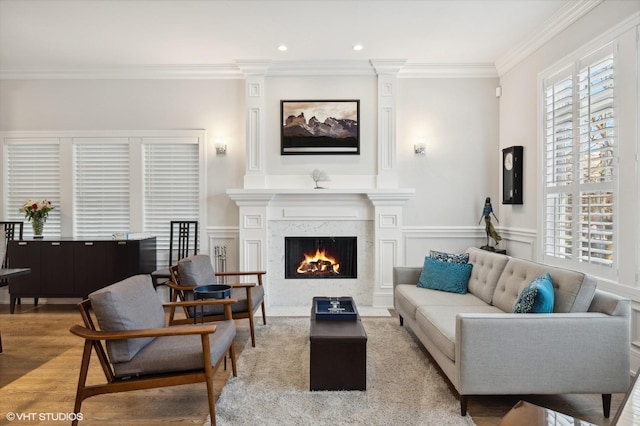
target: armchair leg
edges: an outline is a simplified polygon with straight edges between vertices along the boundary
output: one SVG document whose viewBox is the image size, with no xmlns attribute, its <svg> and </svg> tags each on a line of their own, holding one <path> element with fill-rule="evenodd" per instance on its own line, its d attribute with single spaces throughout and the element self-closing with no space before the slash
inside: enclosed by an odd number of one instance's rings
<svg viewBox="0 0 640 426">
<path fill-rule="evenodd" d="M 231 359 L 232 371 L 234 377 L 237 377 L 236 358 L 235 347 L 233 341 L 229 349 L 229 355 Z"/>
<path fill-rule="evenodd" d="M 603 411 L 605 419 L 610 417 L 610 412 L 611 404 L 612 394 L 602 394 Z"/>
<path fill-rule="evenodd" d="M 203 359 L 205 378 L 207 389 L 207 394 L 211 424 L 212 426 L 216 425 L 215 408 L 214 391 L 213 382 L 213 378 L 214 372 L 211 363 L 210 346 L 209 335 L 202 335 Z"/>
<path fill-rule="evenodd" d="M 263 300 L 261 304 L 262 315 L 263 319 L 263 324 L 266 325 L 266 312 L 264 300 Z"/>
<path fill-rule="evenodd" d="M 249 312 L 250 331 L 251 337 L 252 347 L 255 347 L 255 340 L 254 321 L 254 316 L 253 311 L 250 307 Z"/>
<path fill-rule="evenodd" d="M 90 361 L 92 348 L 92 344 L 89 340 L 85 340 L 85 342 L 78 383 L 74 407 L 74 413 L 77 414 L 81 413 L 81 408 L 82 402 L 84 398 L 84 390 Z M 72 426 L 77 426 L 78 422 L 78 416 L 76 416 L 72 422 Z"/>
</svg>

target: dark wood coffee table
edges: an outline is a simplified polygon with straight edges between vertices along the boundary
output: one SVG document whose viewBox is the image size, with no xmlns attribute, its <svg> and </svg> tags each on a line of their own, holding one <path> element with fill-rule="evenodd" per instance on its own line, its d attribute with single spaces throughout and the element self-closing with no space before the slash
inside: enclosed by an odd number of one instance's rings
<svg viewBox="0 0 640 426">
<path fill-rule="evenodd" d="M 310 391 L 327 390 L 331 391 L 338 390 L 366 390 L 366 350 L 367 336 L 359 316 L 356 320 L 338 321 L 315 321 L 312 307 L 310 330 Z"/>
</svg>

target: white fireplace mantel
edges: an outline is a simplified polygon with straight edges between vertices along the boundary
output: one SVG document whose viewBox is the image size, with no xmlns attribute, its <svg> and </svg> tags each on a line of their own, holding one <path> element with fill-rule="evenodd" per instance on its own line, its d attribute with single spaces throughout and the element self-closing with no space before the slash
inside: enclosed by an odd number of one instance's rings
<svg viewBox="0 0 640 426">
<path fill-rule="evenodd" d="M 274 259 L 278 259 L 279 253 L 268 254 L 270 250 L 278 250 L 281 244 L 277 239 L 285 236 L 270 231 L 287 224 L 300 228 L 321 222 L 323 229 L 344 229 L 344 224 L 359 224 L 373 230 L 365 237 L 371 241 L 370 254 L 372 274 L 360 274 L 356 288 L 366 288 L 367 295 L 360 291 L 361 304 L 377 307 L 392 307 L 393 267 L 403 258 L 402 229 L 404 203 L 414 195 L 415 188 L 346 188 L 324 189 L 276 188 L 247 188 L 243 189 L 227 189 L 227 195 L 239 206 L 239 259 L 241 270 L 267 270 L 268 265 L 274 266 Z M 286 297 L 278 288 L 282 277 L 267 273 L 266 300 L 268 305 L 286 306 L 288 302 L 280 299 Z M 348 287 L 340 295 L 350 296 Z M 309 294 L 307 298 L 310 304 L 313 294 Z"/>
</svg>

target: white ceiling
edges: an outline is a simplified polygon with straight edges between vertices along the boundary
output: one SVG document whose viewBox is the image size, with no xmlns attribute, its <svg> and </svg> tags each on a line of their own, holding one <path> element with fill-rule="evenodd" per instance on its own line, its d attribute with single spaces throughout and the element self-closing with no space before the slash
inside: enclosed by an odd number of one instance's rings
<svg viewBox="0 0 640 426">
<path fill-rule="evenodd" d="M 567 24 L 602 0 L 599 0 L 257 0 L 0 0 L 0 70 L 39 68 L 56 69 L 126 66 L 215 66 L 235 64 L 240 60 L 296 61 L 361 61 L 373 59 L 403 59 L 408 64 L 496 65 L 517 53 L 519 46 L 531 46 L 531 40 L 543 39 L 552 23 Z M 365 47 L 362 51 L 353 51 L 352 46 L 359 42 Z M 286 53 L 276 50 L 281 43 L 288 46 Z"/>
</svg>

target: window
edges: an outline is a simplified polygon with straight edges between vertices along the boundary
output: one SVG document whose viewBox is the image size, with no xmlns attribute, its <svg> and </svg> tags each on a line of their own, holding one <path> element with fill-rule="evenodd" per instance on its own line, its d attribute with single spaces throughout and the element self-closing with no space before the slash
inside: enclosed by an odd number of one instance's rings
<svg viewBox="0 0 640 426">
<path fill-rule="evenodd" d="M 130 185 L 129 162 L 129 146 L 128 139 L 114 140 L 96 140 L 89 141 L 74 141 L 74 236 L 79 237 L 102 237 L 130 230 L 130 205 L 129 201 Z"/>
<path fill-rule="evenodd" d="M 31 139 L 9 140 L 5 142 L 6 180 L 5 186 L 6 216 L 8 221 L 26 221 L 24 214 L 19 211 L 27 199 L 40 200 L 46 199 L 52 202 L 55 208 L 49 214 L 45 227 L 45 236 L 60 237 L 60 146 L 57 138 L 43 138 L 41 139 Z M 25 224 L 24 231 L 25 238 L 30 238 L 33 234 L 31 225 Z"/>
<path fill-rule="evenodd" d="M 197 139 L 183 141 L 179 143 L 170 140 L 163 143 L 153 143 L 148 140 L 143 141 L 144 153 L 144 231 L 157 236 L 156 244 L 158 253 L 158 265 L 168 266 L 170 220 L 198 220 L 201 209 L 199 195 L 199 152 Z M 193 235 L 189 237 L 193 241 L 195 237 Z"/>
<path fill-rule="evenodd" d="M 44 229 L 45 237 L 56 238 L 63 236 L 86 238 L 108 238 L 116 232 L 145 232 L 157 237 L 158 266 L 167 265 L 170 225 L 170 220 L 203 220 L 207 208 L 201 204 L 205 176 L 204 165 L 204 132 L 195 130 L 151 131 L 50 132 L 33 138 L 33 132 L 0 132 L 2 175 L 2 213 L 6 220 L 24 220 L 24 215 L 18 211 L 27 199 L 49 199 L 56 207 L 50 214 Z M 32 236 L 31 226 L 25 226 L 26 237 Z"/>
<path fill-rule="evenodd" d="M 613 268 L 615 261 L 615 209 L 616 143 L 614 99 L 614 46 L 610 45 L 543 80 L 544 124 L 544 211 L 543 224 L 544 256 L 609 268 Z"/>
</svg>

